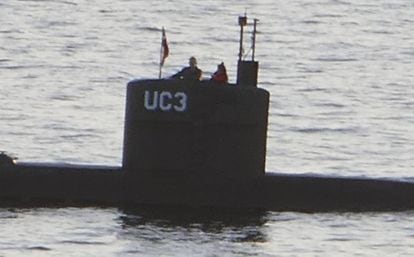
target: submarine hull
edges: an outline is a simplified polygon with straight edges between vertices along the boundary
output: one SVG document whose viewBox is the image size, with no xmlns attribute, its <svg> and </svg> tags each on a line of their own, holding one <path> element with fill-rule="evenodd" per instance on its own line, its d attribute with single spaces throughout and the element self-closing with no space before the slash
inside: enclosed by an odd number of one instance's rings
<svg viewBox="0 0 414 257">
<path fill-rule="evenodd" d="M 166 176 L 162 173 L 140 175 L 124 171 L 119 167 L 72 166 L 68 167 L 60 166 L 19 164 L 7 169 L 2 168 L 0 174 L 0 205 L 5 206 L 63 206 L 80 206 L 87 205 L 106 206 L 173 205 L 201 207 L 205 206 L 218 207 L 249 208 L 279 211 L 322 212 L 335 211 L 401 211 L 414 209 L 414 183 L 381 179 L 372 179 L 299 175 L 289 175 L 270 173 L 250 179 L 202 177 L 184 173 L 176 176 Z"/>
<path fill-rule="evenodd" d="M 106 167 L 102 166 L 19 163 L 0 151 L 0 206 L 67 206 L 92 205 L 97 206 L 172 205 L 201 207 L 205 206 L 261 209 L 265 210 L 314 212 L 333 211 L 401 211 L 414 209 L 414 182 L 392 180 L 300 175 L 285 175 L 265 172 L 267 130 L 270 93 L 266 90 L 258 87 L 258 62 L 254 61 L 254 41 L 251 61 L 242 60 L 243 26 L 247 26 L 247 17 L 239 17 L 240 33 L 240 49 L 236 84 L 215 82 L 210 80 L 203 81 L 163 79 L 130 81 L 127 86 L 122 167 Z M 255 18 L 253 32 L 255 37 L 257 20 Z"/>
<path fill-rule="evenodd" d="M 397 211 L 414 209 L 414 182 L 395 181 L 391 180 L 298 175 L 285 175 L 265 172 L 266 142 L 269 93 L 265 90 L 253 86 L 219 85 L 210 81 L 192 82 L 169 80 L 136 80 L 128 83 L 125 121 L 123 163 L 120 167 L 78 165 L 18 163 L 4 153 L 0 153 L 0 205 L 41 206 L 78 206 L 87 205 L 102 206 L 167 205 L 251 208 L 267 210 L 315 212 L 328 211 Z"/>
</svg>

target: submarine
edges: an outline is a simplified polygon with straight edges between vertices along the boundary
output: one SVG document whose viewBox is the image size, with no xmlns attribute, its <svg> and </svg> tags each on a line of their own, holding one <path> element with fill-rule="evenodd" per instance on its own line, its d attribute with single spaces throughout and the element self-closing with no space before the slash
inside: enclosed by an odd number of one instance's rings
<svg viewBox="0 0 414 257">
<path fill-rule="evenodd" d="M 269 106 L 269 92 L 257 86 L 259 64 L 254 58 L 254 40 L 251 60 L 245 60 L 242 55 L 244 27 L 248 25 L 246 15 L 238 18 L 240 29 L 240 49 L 237 67 L 237 82 L 224 85 L 209 80 L 191 81 L 176 79 L 152 79 L 132 80 L 127 84 L 122 165 L 118 166 L 79 165 L 52 163 L 31 163 L 19 162 L 4 152 L 0 153 L 0 206 L 137 206 L 141 205 L 234 208 L 246 208 L 275 211 L 326 212 L 406 211 L 414 209 L 414 182 L 395 179 L 362 178 L 318 175 L 280 174 L 265 171 L 267 130 Z M 253 40 L 255 37 L 257 20 L 254 19 Z"/>
</svg>

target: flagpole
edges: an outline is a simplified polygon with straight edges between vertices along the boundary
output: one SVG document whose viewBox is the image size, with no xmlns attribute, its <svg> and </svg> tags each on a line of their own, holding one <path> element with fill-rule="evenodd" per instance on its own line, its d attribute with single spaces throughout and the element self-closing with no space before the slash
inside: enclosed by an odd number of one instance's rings
<svg viewBox="0 0 414 257">
<path fill-rule="evenodd" d="M 159 72 L 159 79 L 161 79 L 162 71 L 162 67 L 164 64 L 165 60 L 168 56 L 169 54 L 169 50 L 166 35 L 164 27 L 162 27 L 161 47 L 160 51 L 160 55 Z"/>
</svg>

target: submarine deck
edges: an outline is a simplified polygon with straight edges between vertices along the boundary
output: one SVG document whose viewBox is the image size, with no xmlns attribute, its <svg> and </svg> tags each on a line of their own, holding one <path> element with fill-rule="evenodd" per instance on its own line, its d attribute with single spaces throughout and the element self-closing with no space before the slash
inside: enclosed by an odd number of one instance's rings
<svg viewBox="0 0 414 257">
<path fill-rule="evenodd" d="M 140 174 L 128 172 L 117 166 L 112 167 L 91 165 L 32 164 L 22 163 L 6 168 L 0 166 L 0 205 L 41 206 L 51 206 L 55 205 L 76 206 L 82 205 L 103 206 L 160 205 L 207 206 L 247 208 L 253 208 L 277 211 L 323 212 L 332 211 L 401 211 L 414 209 L 414 182 L 387 179 L 375 179 L 299 174 L 289 174 L 267 173 L 262 176 L 243 178 L 206 176 L 184 173 L 172 176 L 162 172 L 151 174 Z"/>
</svg>

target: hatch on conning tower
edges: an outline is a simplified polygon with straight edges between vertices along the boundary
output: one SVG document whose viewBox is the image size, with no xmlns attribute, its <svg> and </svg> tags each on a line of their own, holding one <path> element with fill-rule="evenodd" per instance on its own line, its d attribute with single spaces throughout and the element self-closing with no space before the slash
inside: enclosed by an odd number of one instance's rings
<svg viewBox="0 0 414 257">
<path fill-rule="evenodd" d="M 237 81 L 237 85 L 244 87 L 257 87 L 258 69 L 258 62 L 254 60 L 255 56 L 255 50 L 256 32 L 257 32 L 256 28 L 258 19 L 253 19 L 253 24 L 248 24 L 246 15 L 239 17 L 240 35 L 240 41 L 238 58 Z M 244 58 L 248 55 L 243 55 L 244 51 L 243 45 L 244 29 L 246 25 L 253 25 L 252 38 L 252 43 L 251 48 L 248 52 L 249 54 L 251 49 L 251 60 L 247 60 Z"/>
</svg>

